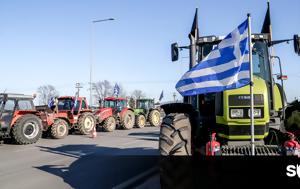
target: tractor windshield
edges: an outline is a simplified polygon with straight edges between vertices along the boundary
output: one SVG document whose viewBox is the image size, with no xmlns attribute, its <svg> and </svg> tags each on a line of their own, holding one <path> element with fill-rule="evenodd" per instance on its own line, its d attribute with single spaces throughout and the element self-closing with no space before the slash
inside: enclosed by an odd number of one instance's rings
<svg viewBox="0 0 300 189">
<path fill-rule="evenodd" d="M 114 108 L 115 106 L 115 101 L 111 101 L 105 100 L 104 103 L 103 103 L 105 108 Z"/>
<path fill-rule="evenodd" d="M 252 53 L 253 73 L 255 75 L 262 78 L 267 81 L 271 81 L 270 71 L 270 67 L 268 57 L 268 52 L 267 45 L 265 42 L 261 41 L 255 41 L 254 44 Z M 218 44 L 215 43 L 207 43 L 200 46 L 202 54 L 201 59 L 202 59 L 209 54 L 212 49 Z"/>
<path fill-rule="evenodd" d="M 74 100 L 70 99 L 59 99 L 58 102 L 58 110 L 72 110 L 72 109 L 74 105 Z M 80 103 L 80 102 L 78 99 L 77 102 L 75 105 L 76 105 L 74 109 L 75 111 L 79 109 Z"/>
<path fill-rule="evenodd" d="M 150 107 L 150 102 L 148 101 L 143 100 L 145 101 L 137 101 L 137 108 L 142 109 L 149 109 Z"/>
<path fill-rule="evenodd" d="M 117 100 L 104 100 L 104 107 L 109 108 L 113 108 L 120 107 L 122 108 L 126 106 L 126 101 L 122 101 L 121 99 L 121 101 Z"/>
</svg>

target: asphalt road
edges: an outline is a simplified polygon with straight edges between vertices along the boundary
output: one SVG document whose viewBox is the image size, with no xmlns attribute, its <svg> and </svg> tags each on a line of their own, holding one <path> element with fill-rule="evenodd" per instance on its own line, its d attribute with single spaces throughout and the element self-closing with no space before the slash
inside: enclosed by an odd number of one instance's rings
<svg viewBox="0 0 300 189">
<path fill-rule="evenodd" d="M 74 135 L 70 135 L 64 139 L 59 140 L 51 139 L 41 139 L 36 144 L 28 145 L 22 145 L 6 144 L 0 145 L 0 189 L 15 189 L 19 188 L 26 189 L 48 189 L 58 188 L 62 189 L 67 188 L 112 188 L 116 186 L 122 186 L 123 183 L 152 168 L 157 164 L 158 150 L 158 140 L 159 128 L 150 127 L 146 127 L 141 129 L 123 130 L 117 130 L 111 133 L 103 132 L 98 132 L 97 138 L 90 138 L 90 136 Z"/>
</svg>

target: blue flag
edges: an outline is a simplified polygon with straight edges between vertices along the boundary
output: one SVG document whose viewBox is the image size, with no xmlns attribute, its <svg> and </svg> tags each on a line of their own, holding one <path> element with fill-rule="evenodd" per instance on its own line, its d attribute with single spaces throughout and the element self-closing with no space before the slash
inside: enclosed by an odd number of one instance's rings
<svg viewBox="0 0 300 189">
<path fill-rule="evenodd" d="M 50 108 L 54 106 L 54 99 L 55 98 L 51 97 L 48 103 L 48 107 Z"/>
<path fill-rule="evenodd" d="M 249 61 L 248 32 L 248 21 L 246 20 L 233 31 L 226 36 L 200 63 L 196 65 L 183 75 L 176 85 L 176 88 L 179 93 L 184 96 L 189 96 L 213 92 L 220 92 L 226 90 L 238 88 L 242 87 L 250 83 L 250 71 L 249 73 L 250 65 Z"/>
<path fill-rule="evenodd" d="M 161 101 L 164 96 L 163 93 L 163 91 L 162 91 L 159 98 L 159 101 Z"/>
<path fill-rule="evenodd" d="M 117 82 L 114 87 L 114 95 L 117 96 L 119 95 L 120 89 L 118 85 L 117 86 Z"/>
</svg>

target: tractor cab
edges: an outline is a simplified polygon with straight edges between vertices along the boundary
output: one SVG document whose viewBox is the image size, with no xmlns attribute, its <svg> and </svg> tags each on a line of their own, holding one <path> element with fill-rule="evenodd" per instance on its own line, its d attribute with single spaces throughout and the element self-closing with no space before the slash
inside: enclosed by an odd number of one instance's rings
<svg viewBox="0 0 300 189">
<path fill-rule="evenodd" d="M 57 103 L 58 112 L 73 112 L 74 115 L 77 115 L 80 111 L 88 109 L 88 105 L 86 99 L 83 97 L 78 97 L 78 98 L 71 96 L 63 96 L 58 98 L 58 105 Z"/>
<path fill-rule="evenodd" d="M 137 99 L 136 102 L 136 109 L 142 109 L 147 111 L 148 110 L 152 108 L 154 108 L 154 99 Z"/>
<path fill-rule="evenodd" d="M 123 109 L 127 107 L 127 100 L 124 98 L 107 97 L 103 100 L 102 105 L 102 107 L 105 108 L 111 108 L 115 111 L 117 112 L 121 112 Z"/>
</svg>

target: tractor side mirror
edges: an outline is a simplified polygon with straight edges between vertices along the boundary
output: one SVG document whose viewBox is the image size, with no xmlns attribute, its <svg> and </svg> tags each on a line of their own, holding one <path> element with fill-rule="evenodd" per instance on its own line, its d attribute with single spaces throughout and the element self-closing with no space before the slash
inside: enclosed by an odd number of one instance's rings
<svg viewBox="0 0 300 189">
<path fill-rule="evenodd" d="M 294 35 L 294 47 L 295 53 L 299 55 L 300 57 L 300 37 L 298 35 Z"/>
<path fill-rule="evenodd" d="M 99 99 L 99 105 L 101 109 L 103 107 L 103 103 L 102 99 Z"/>
<path fill-rule="evenodd" d="M 177 43 L 173 43 L 171 46 L 171 57 L 173 62 L 178 60 L 179 55 L 179 51 L 178 44 Z"/>
</svg>

